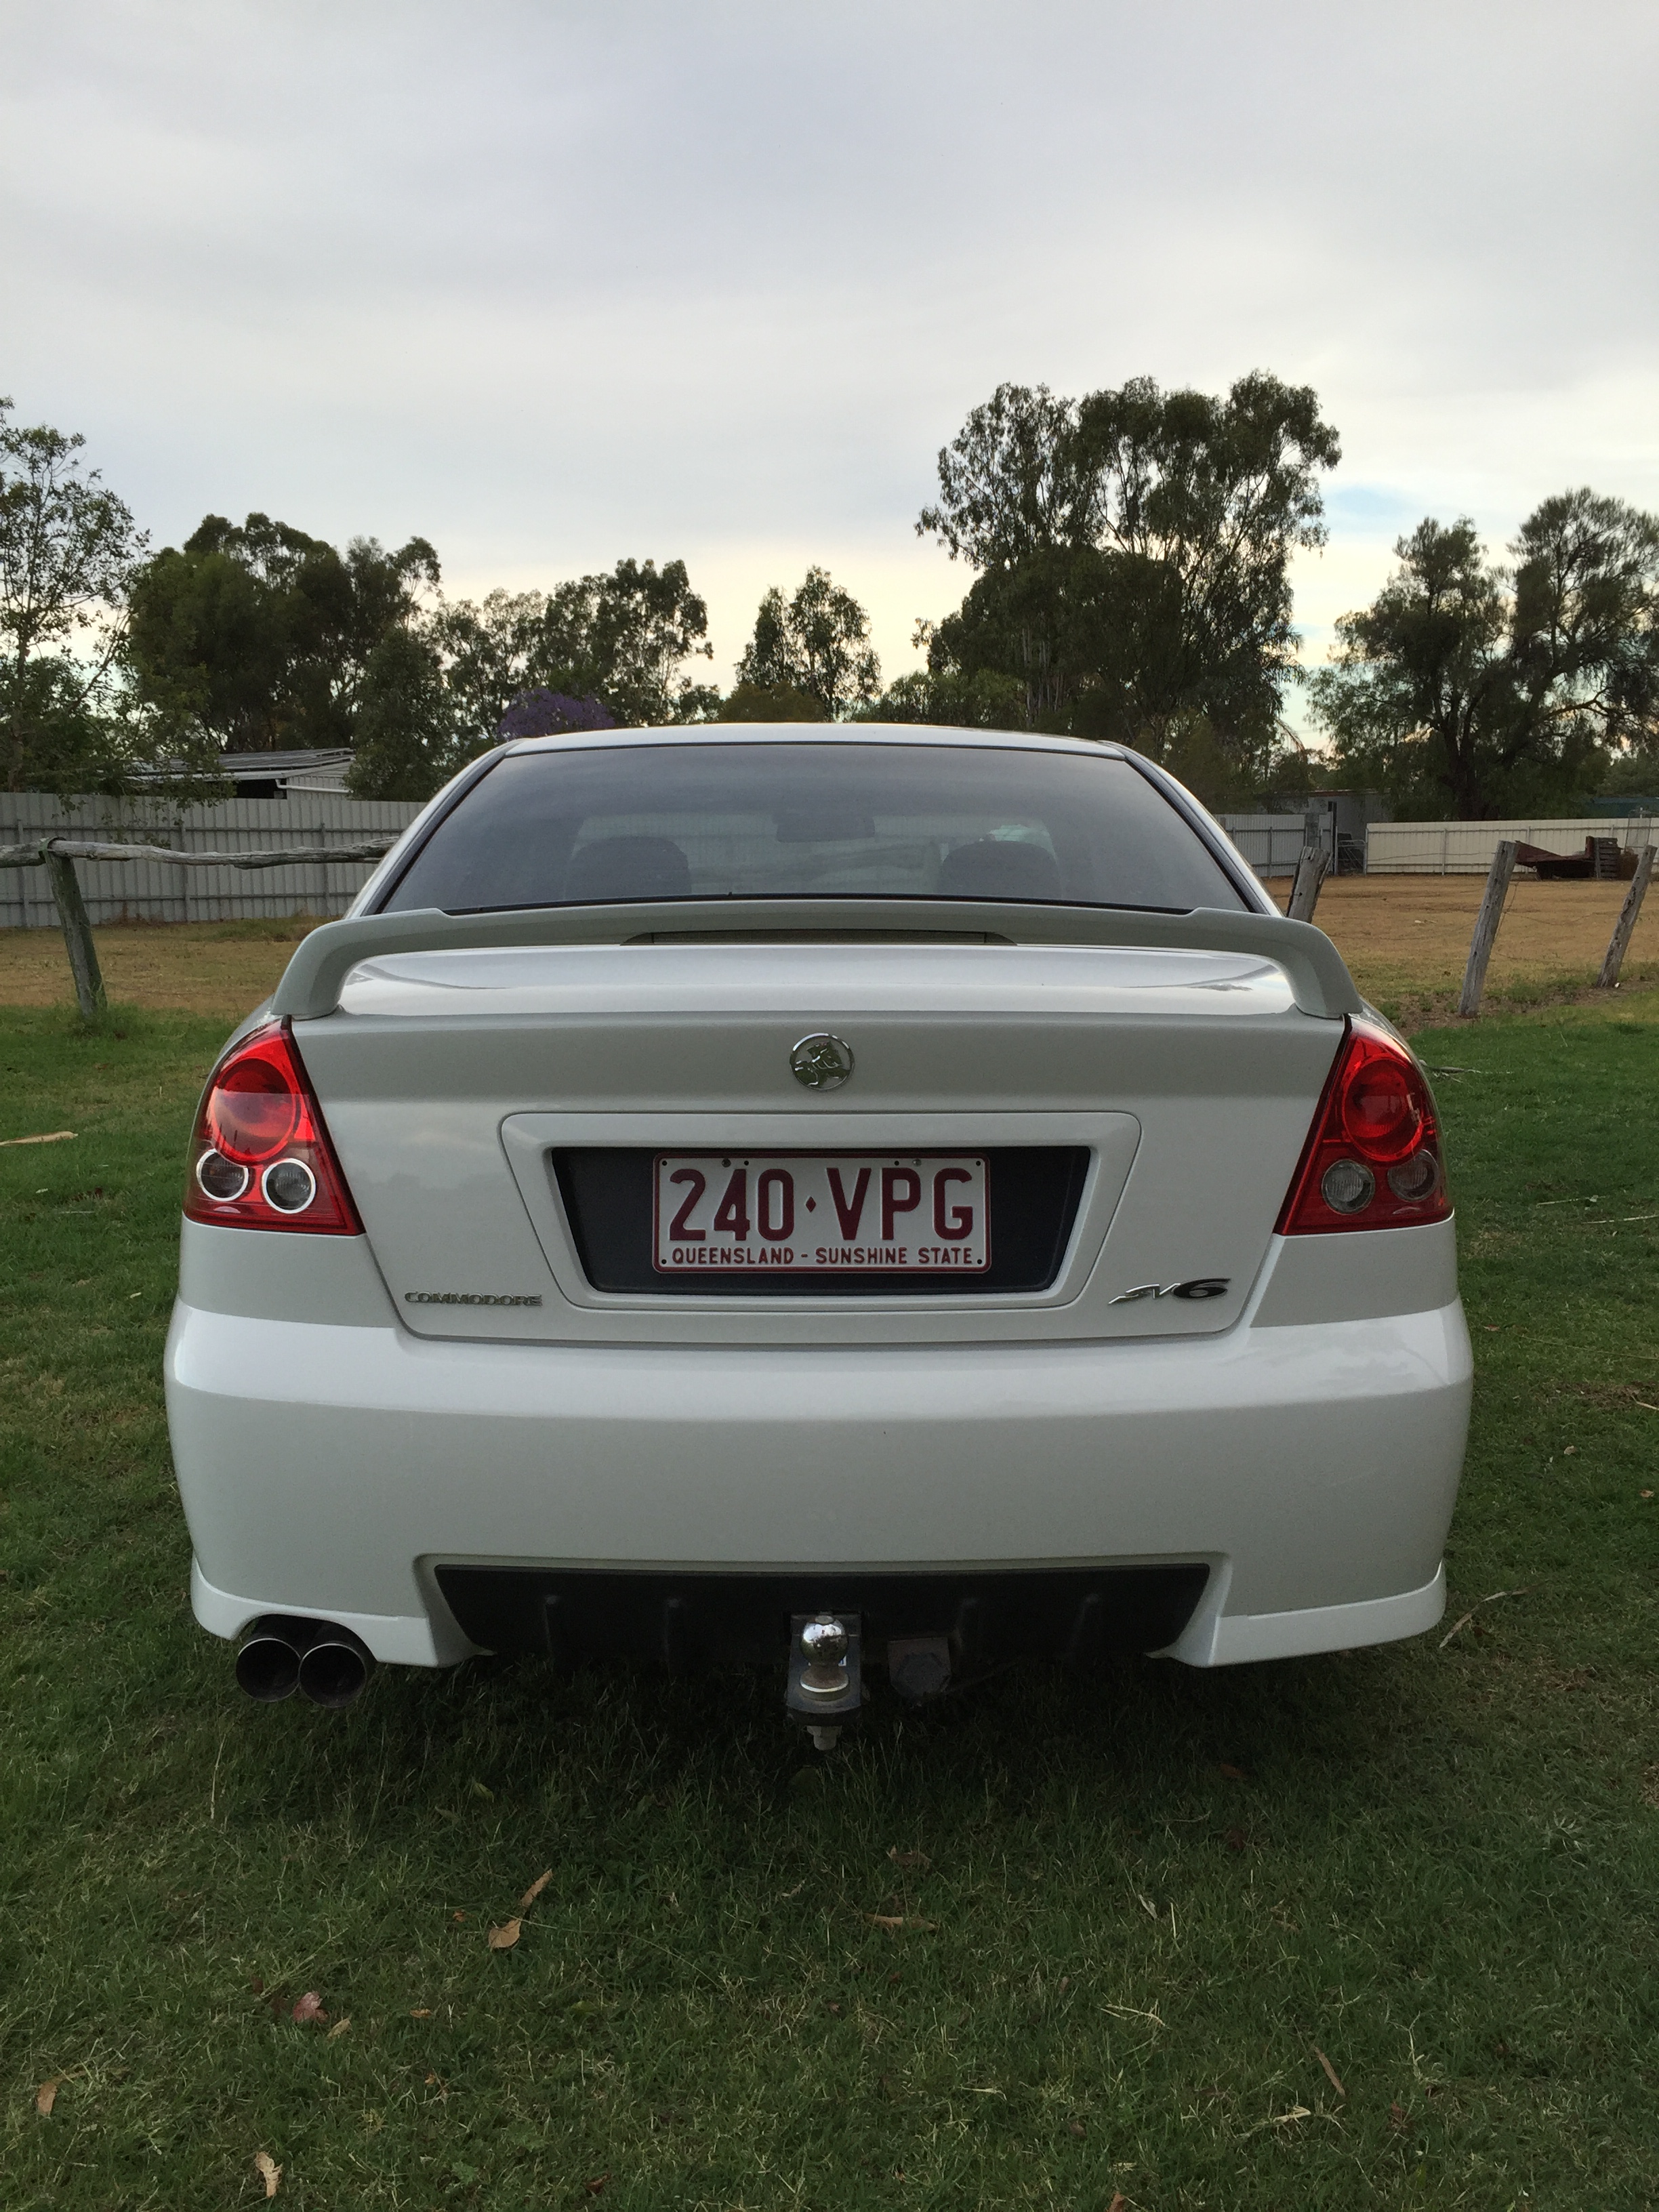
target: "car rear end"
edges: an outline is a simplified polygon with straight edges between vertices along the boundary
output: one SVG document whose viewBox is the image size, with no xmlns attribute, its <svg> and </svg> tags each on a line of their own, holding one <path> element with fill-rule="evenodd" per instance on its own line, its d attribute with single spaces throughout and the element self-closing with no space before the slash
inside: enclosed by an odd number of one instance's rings
<svg viewBox="0 0 1659 2212">
<path fill-rule="evenodd" d="M 231 1048 L 198 1126 L 167 1377 L 175 1458 L 193 1540 L 198 1618 L 229 1638 L 276 1619 L 297 1656 L 321 1629 L 374 1659 L 445 1665 L 478 1650 L 532 1650 L 557 1660 L 783 1661 L 807 1679 L 804 1624 L 842 1623 L 854 1664 L 886 1663 L 900 1686 L 935 1687 L 1010 1655 L 1164 1651 L 1200 1665 L 1374 1643 L 1432 1623 L 1467 1420 L 1470 1368 L 1432 1102 L 1410 1054 L 1358 1001 L 1326 940 L 1279 917 L 1184 793 L 1111 749 L 910 732 L 531 744 L 486 765 L 380 872 L 353 918 L 308 939 L 268 1016 Z"/>
</svg>

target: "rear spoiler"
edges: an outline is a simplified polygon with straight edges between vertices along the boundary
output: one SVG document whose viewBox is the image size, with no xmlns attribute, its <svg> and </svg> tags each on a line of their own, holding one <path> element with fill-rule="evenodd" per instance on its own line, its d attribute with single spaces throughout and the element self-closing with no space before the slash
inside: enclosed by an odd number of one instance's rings
<svg viewBox="0 0 1659 2212">
<path fill-rule="evenodd" d="M 1310 924 L 1242 911 L 1200 908 L 1187 913 L 957 900 L 770 900 L 758 898 L 629 902 L 450 915 L 436 909 L 403 910 L 340 921 L 318 927 L 298 946 L 271 1000 L 271 1013 L 302 1020 L 324 1018 L 337 1010 L 346 976 L 356 965 L 381 956 L 445 950 L 663 942 L 942 940 L 1194 950 L 1255 954 L 1283 969 L 1301 1012 L 1323 1019 L 1358 1013 L 1361 1001 L 1340 954 L 1324 933 Z"/>
</svg>

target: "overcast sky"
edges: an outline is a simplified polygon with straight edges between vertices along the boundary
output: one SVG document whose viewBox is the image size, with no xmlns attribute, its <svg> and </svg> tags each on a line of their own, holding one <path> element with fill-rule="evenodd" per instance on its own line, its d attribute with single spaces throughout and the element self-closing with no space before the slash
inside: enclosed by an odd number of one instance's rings
<svg viewBox="0 0 1659 2212">
<path fill-rule="evenodd" d="M 321 537 L 431 538 L 453 593 L 544 584 L 627 556 L 684 558 L 708 600 L 720 681 L 745 641 L 760 592 L 823 562 L 869 607 L 887 673 L 911 665 L 914 618 L 948 611 L 969 579 L 912 530 L 940 446 L 1003 379 L 1078 393 L 1140 374 L 1216 391 L 1255 366 L 1316 386 L 1345 448 L 1327 493 L 1332 544 L 1297 568 L 1297 612 L 1310 658 L 1322 658 L 1332 617 L 1376 590 L 1395 538 L 1423 515 L 1467 513 L 1498 544 L 1541 495 L 1578 483 L 1659 507 L 1659 365 L 1655 294 L 1659 6 L 1646 4 L 1147 4 L 839 0 L 839 5 L 379 0 L 0 0 L 0 384 L 23 418 L 75 429 L 158 543 L 179 541 L 208 512 L 266 511 Z"/>
</svg>

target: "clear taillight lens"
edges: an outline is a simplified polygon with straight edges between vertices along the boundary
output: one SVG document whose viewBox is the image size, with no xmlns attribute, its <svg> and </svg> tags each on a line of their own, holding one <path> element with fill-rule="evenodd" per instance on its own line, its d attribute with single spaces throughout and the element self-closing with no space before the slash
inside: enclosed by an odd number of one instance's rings
<svg viewBox="0 0 1659 2212">
<path fill-rule="evenodd" d="M 1414 1059 L 1386 1030 L 1361 1016 L 1352 1020 L 1328 1082 L 1278 1223 L 1278 1233 L 1285 1235 L 1397 1227 L 1445 1219 L 1451 1211 L 1441 1156 L 1437 1121 L 1426 1083 Z"/>
<path fill-rule="evenodd" d="M 287 1020 L 266 1024 L 236 1043 L 214 1071 L 198 1112 L 191 1145 L 183 1209 L 189 1218 L 220 1225 L 343 1235 L 362 1234 L 361 1224 Z"/>
</svg>

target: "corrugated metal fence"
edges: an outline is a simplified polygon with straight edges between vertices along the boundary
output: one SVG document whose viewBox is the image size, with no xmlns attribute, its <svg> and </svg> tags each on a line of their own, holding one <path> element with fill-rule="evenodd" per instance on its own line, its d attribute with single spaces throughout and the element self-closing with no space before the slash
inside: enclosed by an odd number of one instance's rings
<svg viewBox="0 0 1659 2212">
<path fill-rule="evenodd" d="M 1304 814 L 1226 814 L 1216 817 L 1255 872 L 1261 878 L 1293 875 L 1308 833 Z M 1330 831 L 1328 820 L 1321 819 L 1320 836 L 1327 848 L 1328 865 L 1332 859 L 1329 849 Z"/>
<path fill-rule="evenodd" d="M 1366 832 L 1366 873 L 1373 874 L 1486 875 L 1499 841 L 1525 842 L 1562 854 L 1582 854 L 1586 836 L 1616 837 L 1626 849 L 1641 852 L 1653 837 L 1653 817 L 1639 816 L 1621 818 L 1604 816 L 1576 819 L 1370 823 Z"/>
<path fill-rule="evenodd" d="M 189 852 L 348 846 L 379 836 L 396 836 L 420 811 L 416 802 L 362 800 L 307 791 L 284 799 L 235 799 L 191 807 L 170 806 L 163 801 L 90 796 L 61 801 L 44 793 L 0 793 L 0 846 L 31 843 L 52 836 L 154 844 Z M 343 914 L 375 864 L 369 860 L 281 866 L 253 873 L 231 868 L 181 868 L 158 862 L 82 860 L 75 863 L 91 919 L 97 925 L 128 921 L 200 921 Z M 56 927 L 58 920 L 46 868 L 0 870 L 0 927 Z"/>
</svg>

